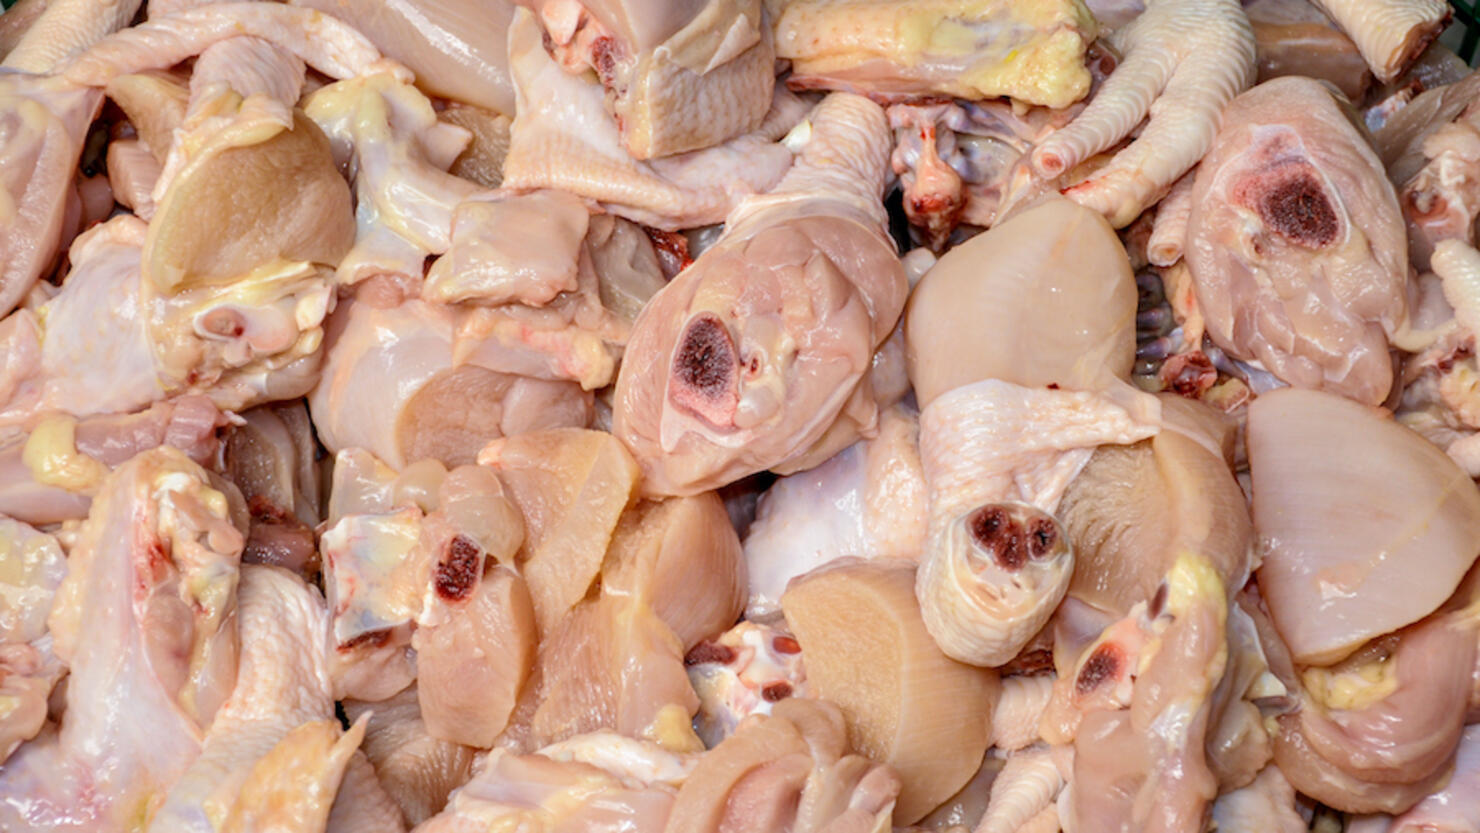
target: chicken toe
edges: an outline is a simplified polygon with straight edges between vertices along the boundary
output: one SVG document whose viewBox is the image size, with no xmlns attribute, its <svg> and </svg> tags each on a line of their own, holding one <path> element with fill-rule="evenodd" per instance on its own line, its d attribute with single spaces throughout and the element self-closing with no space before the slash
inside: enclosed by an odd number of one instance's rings
<svg viewBox="0 0 1480 833">
<path fill-rule="evenodd" d="M 1151 117 L 1138 138 L 1088 178 L 1066 189 L 1064 193 L 1081 204 L 1101 212 L 1117 227 L 1124 227 L 1159 198 L 1209 150 L 1219 125 L 1221 108 L 1255 79 L 1255 42 L 1251 26 L 1239 3 L 1232 0 L 1152 0 L 1143 16 L 1111 35 L 1111 43 L 1127 56 L 1083 113 L 1066 127 L 1049 136 L 1032 153 L 1033 167 L 1047 178 L 1062 175 L 1129 136 L 1144 118 Z"/>
</svg>

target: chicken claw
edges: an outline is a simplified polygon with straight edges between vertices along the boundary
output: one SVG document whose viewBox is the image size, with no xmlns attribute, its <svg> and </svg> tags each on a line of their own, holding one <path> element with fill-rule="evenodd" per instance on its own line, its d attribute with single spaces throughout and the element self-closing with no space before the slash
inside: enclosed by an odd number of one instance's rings
<svg viewBox="0 0 1480 833">
<path fill-rule="evenodd" d="M 1109 36 L 1112 45 L 1126 57 L 1080 117 L 1046 139 L 1032 153 L 1033 168 L 1044 177 L 1058 177 L 1130 135 L 1143 118 L 1151 117 L 1138 138 L 1089 178 L 1063 191 L 1076 202 L 1103 213 L 1116 228 L 1127 225 L 1208 152 L 1218 128 L 1222 107 L 1255 80 L 1255 40 L 1251 26 L 1238 0 L 1149 0 L 1145 14 Z"/>
</svg>

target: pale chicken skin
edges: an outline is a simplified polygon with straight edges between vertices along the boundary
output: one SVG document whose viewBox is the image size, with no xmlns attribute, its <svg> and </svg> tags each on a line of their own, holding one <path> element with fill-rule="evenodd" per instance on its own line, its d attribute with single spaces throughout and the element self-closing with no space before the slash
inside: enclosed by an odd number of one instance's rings
<svg viewBox="0 0 1480 833">
<path fill-rule="evenodd" d="M 810 115 L 811 136 L 799 162 L 770 194 L 745 200 L 728 219 L 725 236 L 653 298 L 638 319 L 617 386 L 613 428 L 644 466 L 646 491 L 658 494 L 691 494 L 766 468 L 803 467 L 801 459 L 822 460 L 874 427 L 878 409 L 865 384 L 872 352 L 889 335 L 902 309 L 907 285 L 892 244 L 884 236 L 877 196 L 885 183 L 889 134 L 882 110 L 862 97 L 835 92 Z"/>
<path fill-rule="evenodd" d="M 1255 362 L 1288 384 L 1331 391 L 1373 405 L 1383 402 L 1393 385 L 1393 370 L 1387 342 L 1407 321 L 1407 239 L 1395 192 L 1376 155 L 1327 88 L 1307 78 L 1277 78 L 1244 93 L 1227 108 L 1217 139 L 1196 175 L 1185 248 L 1200 308 L 1211 339 L 1234 358 Z"/>
</svg>

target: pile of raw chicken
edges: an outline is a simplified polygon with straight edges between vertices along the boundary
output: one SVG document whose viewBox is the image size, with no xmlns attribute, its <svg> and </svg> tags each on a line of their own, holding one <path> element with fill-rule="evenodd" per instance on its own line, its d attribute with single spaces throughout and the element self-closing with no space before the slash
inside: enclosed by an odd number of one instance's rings
<svg viewBox="0 0 1480 833">
<path fill-rule="evenodd" d="M 1439 0 L 524 0 L 19 1 L 0 22 L 0 831 L 337 833 L 1015 833 L 1472 832 L 1480 824 L 1480 251 L 1480 76 L 1435 41 L 1450 13 Z"/>
</svg>

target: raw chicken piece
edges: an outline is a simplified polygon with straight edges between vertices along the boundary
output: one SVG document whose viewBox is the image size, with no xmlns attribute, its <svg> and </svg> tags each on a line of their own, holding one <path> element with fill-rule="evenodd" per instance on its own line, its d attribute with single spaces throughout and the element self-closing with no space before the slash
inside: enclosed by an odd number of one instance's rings
<svg viewBox="0 0 1480 833">
<path fill-rule="evenodd" d="M 474 750 L 432 737 L 427 731 L 420 710 L 417 691 L 412 687 L 387 700 L 371 703 L 350 700 L 342 703 L 349 720 L 356 721 L 364 714 L 371 714 L 362 747 L 383 789 L 394 801 L 408 824 L 414 826 L 441 811 L 452 791 L 468 781 L 472 774 Z"/>
<path fill-rule="evenodd" d="M 1051 184 L 1033 171 L 1028 154 L 1034 144 L 1071 121 L 1084 108 L 1084 101 L 1063 109 L 1032 107 L 1022 111 L 1006 100 L 975 102 L 929 103 L 896 103 L 887 110 L 896 135 L 896 147 L 891 158 L 893 171 L 900 176 L 905 212 L 916 232 L 934 249 L 944 248 L 957 223 L 991 227 L 1018 205 L 1048 192 Z M 1103 54 L 1091 64 L 1097 83 L 1113 61 Z"/>
<path fill-rule="evenodd" d="M 412 505 L 385 512 L 345 515 L 324 530 L 320 541 L 328 603 L 333 624 L 328 637 L 336 652 L 331 670 L 336 698 L 385 699 L 409 685 L 415 676 L 414 656 L 410 651 L 411 628 L 431 579 L 430 553 L 418 547 L 424 514 Z"/>
<path fill-rule="evenodd" d="M 701 758 L 679 790 L 664 833 L 706 833 L 730 830 L 789 830 L 799 833 L 828 831 L 888 829 L 902 785 L 890 768 L 851 751 L 842 712 L 828 702 L 794 698 L 779 703 L 771 715 L 750 717 L 737 732 Z"/>
<path fill-rule="evenodd" d="M 234 427 L 224 441 L 224 472 L 241 491 L 251 516 L 251 526 L 243 557 L 245 562 L 275 564 L 299 573 L 307 578 L 317 574 L 319 567 L 314 530 L 321 519 L 319 470 L 314 458 L 316 449 L 308 414 L 301 400 L 288 404 L 278 404 L 254 408 L 241 415 L 246 424 Z"/>
<path fill-rule="evenodd" d="M 54 689 L 67 673 L 67 667 L 52 652 L 49 638 L 43 637 L 31 644 L 16 642 L 0 644 L 0 763 L 4 762 L 21 744 L 38 736 L 45 728 L 49 716 L 49 703 Z"/>
<path fill-rule="evenodd" d="M 1218 830 L 1224 833 L 1301 833 L 1309 828 L 1297 812 L 1295 792 L 1277 766 L 1271 765 L 1262 770 L 1252 784 L 1219 796 L 1212 807 L 1212 820 Z M 1353 833 L 1358 833 L 1358 829 L 1354 826 L 1348 829 Z"/>
<path fill-rule="evenodd" d="M 904 321 L 910 378 L 922 410 L 948 390 L 986 379 L 998 379 L 1029 387 L 1056 386 L 1069 390 L 1101 390 L 1116 387 L 1129 377 L 1135 354 L 1136 284 L 1120 242 L 1103 218 L 1067 200 L 1052 197 L 946 253 L 926 274 L 911 297 Z"/>
<path fill-rule="evenodd" d="M 527 592 L 518 577 L 497 573 L 482 587 L 485 562 L 511 564 L 524 535 L 524 525 L 493 472 L 469 465 L 448 471 L 436 460 L 421 460 L 398 475 L 360 449 L 338 454 L 328 524 L 320 538 L 333 623 L 332 643 L 336 646 L 331 672 L 338 694 L 364 700 L 381 700 L 406 687 L 419 673 L 412 650 L 420 640 L 427 653 L 420 694 L 427 722 L 439 736 L 471 731 L 490 744 L 497 730 L 477 729 L 473 718 L 497 724 L 505 718 L 527 671 L 535 634 Z M 464 683 L 451 684 L 460 664 L 455 649 L 466 641 L 487 655 L 480 669 L 486 685 L 477 689 L 480 704 L 466 703 Z"/>
<path fill-rule="evenodd" d="M 789 697 L 808 697 L 808 692 L 800 645 L 782 630 L 748 621 L 743 621 L 715 639 L 698 643 L 685 657 L 689 678 L 699 699 L 699 711 L 695 718 L 696 732 L 707 747 L 711 749 L 733 733 L 745 718 L 753 714 L 771 714 L 774 704 Z"/>
<path fill-rule="evenodd" d="M 470 135 L 462 129 L 439 121 L 429 99 L 395 71 L 382 71 L 337 82 L 312 93 L 304 102 L 305 113 L 329 136 L 339 167 L 352 172 L 356 201 L 356 238 L 354 248 L 338 263 L 337 280 L 343 285 L 352 285 L 372 277 L 388 278 L 414 294 L 421 281 L 426 256 L 445 252 L 450 244 L 453 211 L 457 204 L 478 190 L 476 185 L 445 172 L 467 145 Z"/>
<path fill-rule="evenodd" d="M 0 771 L 0 826 L 7 830 L 85 830 L 99 833 L 137 829 L 200 752 L 202 736 L 236 682 L 238 647 L 236 588 L 244 532 L 233 524 L 229 496 L 213 488 L 209 474 L 172 447 L 142 452 L 109 476 L 70 552 L 68 576 L 61 585 L 49 621 L 56 654 L 71 667 L 61 728 L 22 747 Z"/>
<path fill-rule="evenodd" d="M 1291 385 L 1332 391 L 1371 405 L 1385 400 L 1393 382 L 1388 342 L 1406 321 L 1407 243 L 1396 196 L 1374 151 L 1328 88 L 1310 79 L 1278 78 L 1241 95 L 1225 110 L 1223 127 L 1197 174 L 1185 253 L 1210 338 L 1231 357 L 1260 366 Z"/>
<path fill-rule="evenodd" d="M 777 57 L 791 60 L 793 72 L 787 83 L 795 89 L 839 89 L 881 97 L 949 96 L 971 100 L 1006 97 L 1031 104 L 1063 109 L 1086 95 L 1091 78 L 1084 65 L 1086 48 L 1095 36 L 1096 22 L 1081 0 L 1057 0 L 1024 4 L 1003 0 L 975 0 L 965 3 L 942 0 L 904 5 L 873 0 L 787 0 L 775 20 Z"/>
<path fill-rule="evenodd" d="M 0 58 L 10 53 L 50 5 L 53 0 L 18 0 L 8 10 L 9 17 L 0 17 Z"/>
<path fill-rule="evenodd" d="M 50 75 L 99 39 L 128 24 L 142 0 L 99 3 L 92 0 L 57 0 L 46 7 L 0 64 L 7 72 L 0 76 L 0 148 L 0 188 L 8 205 L 0 230 L 0 316 L 15 308 L 45 271 L 50 270 L 59 251 L 64 247 L 69 198 L 77 199 L 72 182 L 88 131 L 102 104 L 102 93 Z"/>
<path fill-rule="evenodd" d="M 430 736 L 474 747 L 489 748 L 506 726 L 535 660 L 537 634 L 534 610 L 523 578 L 508 568 L 496 565 L 484 576 L 482 562 L 474 557 L 479 547 L 464 536 L 457 536 L 434 569 L 433 585 L 441 606 L 445 607 L 444 621 L 423 624 L 414 632 L 411 645 L 417 652 L 418 693 L 422 717 Z"/>
<path fill-rule="evenodd" d="M 507 30 L 515 5 L 504 0 L 294 0 L 293 5 L 307 6 L 337 16 L 371 41 L 383 54 L 402 63 L 414 73 L 417 86 L 430 95 L 479 106 L 507 115 L 514 114 L 514 92 L 508 69 Z"/>
<path fill-rule="evenodd" d="M 1132 634 L 1129 645 L 1105 636 L 1085 653 L 1069 684 L 1077 695 L 1093 697 L 1103 687 L 1116 688 L 1130 678 L 1128 699 L 1086 703 L 1074 740 L 1072 774 L 1059 806 L 1067 828 L 1079 831 L 1183 831 L 1200 828 L 1219 785 L 1205 758 L 1204 743 L 1214 689 L 1224 672 L 1227 658 L 1225 625 L 1228 606 L 1225 587 L 1212 563 L 1196 554 L 1185 554 L 1170 568 L 1165 586 L 1149 604 L 1140 603 L 1121 624 Z"/>
<path fill-rule="evenodd" d="M 1002 692 L 992 716 L 991 742 L 994 747 L 1009 752 L 1027 748 L 1040 739 L 1039 723 L 1052 695 L 1054 677 L 1044 674 L 1019 674 L 1001 678 Z"/>
<path fill-rule="evenodd" d="M 472 302 L 490 306 L 513 303 L 544 307 L 561 293 L 576 291 L 583 243 L 587 235 L 591 212 L 582 200 L 563 191 L 543 190 L 525 194 L 498 192 L 477 195 L 460 203 L 454 211 L 450 250 L 432 265 L 420 295 L 424 300 L 440 303 Z"/>
<path fill-rule="evenodd" d="M 55 0 L 47 3 L 31 3 L 21 8 L 22 16 L 30 16 L 31 20 L 24 32 L 5 55 L 4 66 L 29 73 L 50 73 L 66 65 L 68 61 L 100 39 L 128 25 L 141 5 L 140 0 L 100 3 L 93 0 Z"/>
<path fill-rule="evenodd" d="M 1257 82 L 1263 82 L 1281 76 L 1305 76 L 1328 82 L 1338 87 L 1349 100 L 1359 103 L 1374 80 L 1357 46 L 1324 14 L 1307 0 L 1249 0 L 1243 4 L 1255 34 L 1258 75 Z"/>
<path fill-rule="evenodd" d="M 956 388 L 932 401 L 921 414 L 921 455 L 930 495 L 930 535 L 924 546 L 916 588 L 926 625 L 944 653 L 959 661 L 986 666 L 999 666 L 1013 658 L 1045 623 L 1068 589 L 1075 557 L 1054 512 L 1065 489 L 1101 444 L 1129 444 L 1156 434 L 1160 420 L 1160 402 L 1137 398 L 1122 406 L 1104 394 L 1024 387 L 991 379 Z"/>
<path fill-rule="evenodd" d="M 1340 660 L 1368 641 L 1424 618 L 1450 597 L 1480 552 L 1480 491 L 1440 449 L 1372 410 L 1334 395 L 1284 388 L 1261 396 L 1249 408 L 1248 452 L 1253 480 L 1253 515 L 1259 539 L 1266 541 L 1258 582 L 1273 619 L 1297 663 L 1326 664 Z M 1359 461 L 1348 454 L 1353 447 L 1365 450 Z"/>
<path fill-rule="evenodd" d="M 503 164 L 510 144 L 511 117 L 472 105 L 449 103 L 438 115 L 439 120 L 462 128 L 472 134 L 468 146 L 454 161 L 449 169 L 450 173 L 489 189 L 498 188 L 503 181 Z"/>
<path fill-rule="evenodd" d="M 0 596 L 5 601 L 0 610 L 0 645 L 33 643 L 47 634 L 47 619 L 58 588 L 67 573 L 67 561 L 55 538 L 16 520 L 0 516 Z"/>
<path fill-rule="evenodd" d="M 866 99 L 841 92 L 825 99 L 807 120 L 807 141 L 795 166 L 771 194 L 746 198 L 729 218 L 723 237 L 652 299 L 637 320 L 617 384 L 612 431 L 626 443 L 643 468 L 646 494 L 693 494 L 764 469 L 797 470 L 816 464 L 875 428 L 878 407 L 869 387 L 872 353 L 894 329 L 908 286 L 892 242 L 883 234 L 885 217 L 879 199 L 886 177 L 890 136 L 882 110 Z"/>
<path fill-rule="evenodd" d="M 519 102 L 504 166 L 504 187 L 522 189 L 555 188 L 597 201 L 606 209 L 636 222 L 670 231 L 721 222 L 743 196 L 770 189 L 782 178 L 792 161 L 792 151 L 777 141 L 805 115 L 807 103 L 784 90 L 777 90 L 768 113 L 757 129 L 715 147 L 643 162 L 632 158 L 605 107 L 600 84 L 569 74 L 543 49 L 541 27 L 532 13 L 519 10 L 510 28 L 510 63 Z"/>
<path fill-rule="evenodd" d="M 643 500 L 623 514 L 612 535 L 602 568 L 601 583 L 603 594 L 628 596 L 652 608 L 655 614 L 671 627 L 687 652 L 707 639 L 720 635 L 740 617 L 746 596 L 747 571 L 740 544 L 720 498 L 713 492 L 656 502 Z"/>
<path fill-rule="evenodd" d="M 80 236 L 70 252 L 73 265 L 64 289 L 36 312 L 24 308 L 0 323 L 0 338 L 17 357 L 0 384 L 0 431 L 28 428 L 47 410 L 79 416 L 138 411 L 157 401 L 187 393 L 203 393 L 222 409 L 244 409 L 257 402 L 298 397 L 312 385 L 318 368 L 321 323 L 332 298 L 328 276 L 308 263 L 275 263 L 225 284 L 192 286 L 174 294 L 161 293 L 140 275 L 140 259 L 147 229 L 139 219 L 122 214 Z M 111 356 L 105 367 L 94 360 L 99 354 Z"/>
<path fill-rule="evenodd" d="M 1149 0 L 1146 13 L 1109 35 L 1110 45 L 1126 57 L 1081 115 L 1064 128 L 1047 137 L 1031 152 L 1034 170 L 1051 179 L 1074 170 L 1078 165 L 1126 138 L 1146 116 L 1151 117 L 1135 141 L 1083 181 L 1064 190 L 1068 197 L 1102 214 L 1116 227 L 1125 227 L 1195 165 L 1213 144 L 1223 107 L 1255 80 L 1255 37 L 1238 0 Z"/>
<path fill-rule="evenodd" d="M 689 723 L 700 705 L 684 669 L 682 644 L 668 627 L 647 606 L 628 597 L 604 596 L 579 604 L 542 638 L 536 667 L 500 746 L 534 748 L 607 728 L 627 737 L 649 740 L 673 752 L 700 752 L 703 747 Z"/>
<path fill-rule="evenodd" d="M 149 196 L 154 206 L 143 254 L 144 279 L 162 293 L 180 293 L 196 285 L 227 283 L 284 261 L 313 263 L 332 269 L 350 249 L 355 235 L 350 192 L 335 166 L 328 138 L 295 107 L 303 81 L 304 63 L 283 48 L 258 38 L 243 37 L 214 42 L 197 60 L 186 111 L 168 148 L 150 148 L 163 155 L 161 172 Z"/>
<path fill-rule="evenodd" d="M 894 820 L 910 825 L 957 792 L 977 771 L 989 742 L 991 716 L 999 690 L 997 671 L 959 664 L 939 651 L 924 623 L 915 594 L 915 565 L 899 559 L 842 559 L 793 581 L 781 601 L 786 621 L 802 649 L 811 696 L 838 703 L 847 719 L 853 748 L 895 769 L 902 785 Z M 796 701 L 792 697 L 775 706 L 776 712 Z"/>
<path fill-rule="evenodd" d="M 1148 441 L 1126 446 L 1101 446 L 1067 488 L 1058 515 L 1075 550 L 1075 571 L 1068 595 L 1108 612 L 1123 616 L 1135 603 L 1150 598 L 1181 551 L 1193 551 L 1209 557 L 1229 588 L 1243 587 L 1251 570 L 1255 539 L 1247 501 L 1231 471 L 1228 457 L 1217 452 L 1232 445 L 1234 424 L 1206 406 L 1169 395 L 1161 395 L 1164 421 L 1178 421 Z M 1214 420 L 1211 430 L 1203 431 L 1189 421 L 1200 417 Z"/>
<path fill-rule="evenodd" d="M 520 570 L 528 583 L 541 636 L 549 634 L 584 597 L 601 570 L 613 531 L 631 498 L 639 476 L 636 463 L 617 440 L 605 432 L 577 429 L 551 429 L 493 441 L 478 454 L 478 463 L 497 471 L 515 505 L 523 515 L 526 536 L 520 559 Z M 646 611 L 649 599 L 631 599 Z"/>
<path fill-rule="evenodd" d="M 151 194 L 162 172 L 162 167 L 147 145 L 138 139 L 120 139 L 109 142 L 106 159 L 110 187 L 117 202 L 147 222 L 152 218 L 155 208 Z"/>
<path fill-rule="evenodd" d="M 774 617 L 779 611 L 779 600 L 791 579 L 844 556 L 917 558 L 926 540 L 928 500 L 918 445 L 918 417 L 910 408 L 898 405 L 881 413 L 877 437 L 856 443 L 817 467 L 782 478 L 763 494 L 744 544 L 750 591 L 745 617 L 754 620 Z"/>
<path fill-rule="evenodd" d="M 606 91 L 606 103 L 628 153 L 637 161 L 708 148 L 757 128 L 770 105 L 775 77 L 775 56 L 769 31 L 763 20 L 763 0 L 713 0 L 678 3 L 630 3 L 607 0 L 541 0 L 529 4 L 538 11 L 555 58 L 569 73 L 582 74 L 592 69 Z"/>
<path fill-rule="evenodd" d="M 577 385 L 509 375 L 459 361 L 455 347 L 458 310 L 411 299 L 389 308 L 379 308 L 364 299 L 342 301 L 328 323 L 325 341 L 326 357 L 322 379 L 308 399 L 318 437 L 331 452 L 361 446 L 397 469 L 418 459 L 435 458 L 451 465 L 471 462 L 479 449 L 494 438 L 537 428 L 587 425 L 591 419 L 592 397 Z"/>
<path fill-rule="evenodd" d="M 1396 817 L 1378 815 L 1353 818 L 1348 829 L 1351 833 L 1462 833 L 1475 829 L 1480 813 L 1477 803 L 1480 799 L 1480 726 L 1465 727 L 1456 756 L 1454 771 L 1445 787 L 1421 800 L 1415 806 Z"/>
<path fill-rule="evenodd" d="M 57 591 L 67 572 L 67 562 L 56 539 L 20 522 L 0 516 L 0 765 L 23 742 L 37 735 L 47 718 L 49 694 L 66 669 L 53 653 L 46 623 Z"/>
<path fill-rule="evenodd" d="M 575 760 L 558 761 L 539 754 L 517 754 L 498 747 L 487 754 L 472 779 L 453 793 L 445 810 L 418 826 L 415 833 L 482 833 L 492 828 L 543 830 L 547 833 L 576 833 L 599 830 L 619 830 L 634 833 L 662 833 L 677 791 L 666 783 L 646 783 L 628 777 L 626 772 L 610 772 L 596 765 Z M 647 743 L 645 753 L 661 761 L 671 756 Z"/>
<path fill-rule="evenodd" d="M 377 778 L 376 772 L 363 751 L 355 750 L 348 760 L 337 792 L 334 797 L 323 833 L 405 833 L 408 827 L 400 809 Z"/>
<path fill-rule="evenodd" d="M 208 833 L 238 825 L 251 829 L 249 819 L 261 824 L 264 815 L 297 819 L 305 830 L 316 822 L 322 828 L 348 759 L 366 729 L 361 721 L 341 738 L 334 711 L 326 645 L 320 635 L 328 629 L 328 615 L 321 595 L 294 575 L 275 567 L 251 565 L 242 568 L 238 611 L 242 648 L 236 684 L 205 736 L 200 755 L 173 786 L 166 801 L 152 817 L 148 830 L 175 833 Z M 270 803 L 261 800 L 276 789 L 280 796 Z"/>
<path fill-rule="evenodd" d="M 470 200 L 460 204 L 453 249 L 434 264 L 423 297 L 469 301 L 478 305 L 461 316 L 453 351 L 461 360 L 495 371 L 554 381 L 571 380 L 592 391 L 610 384 L 636 316 L 636 309 L 664 285 L 661 267 L 647 235 L 626 220 L 605 215 L 587 216 L 588 207 L 569 195 L 549 200 L 552 191 L 504 201 Z M 549 241 L 547 253 L 534 256 L 528 249 L 530 240 Z M 548 227 L 567 223 L 566 233 L 558 234 Z M 539 232 L 520 234 L 530 224 L 542 227 Z M 523 274 L 509 276 L 513 262 Z M 507 211 L 496 210 L 502 201 Z"/>
<path fill-rule="evenodd" d="M 1456 746 L 1460 743 L 1475 661 L 1477 640 L 1473 610 L 1445 611 L 1387 639 L 1377 641 L 1338 666 L 1304 670 L 1293 692 L 1300 708 L 1279 717 L 1274 739 L 1274 759 L 1296 790 L 1334 808 L 1351 813 L 1402 813 L 1450 779 Z"/>
<path fill-rule="evenodd" d="M 228 418 L 203 396 L 185 396 L 157 403 L 142 412 L 125 415 L 103 415 L 80 420 L 57 414 L 42 419 L 31 432 L 0 447 L 0 514 L 33 524 L 48 524 L 85 518 L 93 495 L 107 471 L 146 450 L 166 444 L 180 449 L 199 465 L 214 466 L 220 451 L 218 432 Z"/>
<path fill-rule="evenodd" d="M 1444 275 L 1421 275 L 1416 283 L 1408 346 L 1417 352 L 1405 358 L 1402 377 L 1405 384 L 1397 416 L 1398 420 L 1441 448 L 1472 477 L 1480 472 L 1480 442 L 1474 439 L 1480 426 L 1480 403 L 1477 399 L 1477 367 L 1473 326 L 1480 326 L 1473 290 L 1476 275 L 1480 275 L 1480 257 L 1471 246 L 1456 240 L 1441 241 L 1434 256 L 1435 268 Z M 1463 321 L 1450 302 L 1452 298 L 1464 310 Z"/>
<path fill-rule="evenodd" d="M 1018 833 L 1025 830 L 1039 830 L 1033 826 L 1036 817 L 1045 812 L 1055 813 L 1053 828 L 1058 827 L 1054 804 L 1064 784 L 1064 780 L 1048 748 L 1039 746 L 1014 752 L 1008 756 L 1005 764 L 992 783 L 989 803 L 974 833 Z"/>
<path fill-rule="evenodd" d="M 65 68 L 65 79 L 77 84 L 102 87 L 118 76 L 171 67 L 203 52 L 214 43 L 239 36 L 252 36 L 283 47 L 323 74 L 340 80 L 367 73 L 381 61 L 381 55 L 364 36 L 334 16 L 277 3 L 230 2 L 208 3 L 158 17 L 104 38 L 77 55 Z M 405 68 L 395 68 L 398 73 L 406 74 Z"/>
<path fill-rule="evenodd" d="M 1420 145 L 1424 166 L 1409 179 L 1401 183 L 1400 200 L 1408 226 L 1409 256 L 1414 266 L 1420 270 L 1427 269 L 1435 247 L 1441 240 L 1456 239 L 1468 244 L 1475 243 L 1474 225 L 1480 210 L 1480 107 L 1472 103 L 1452 120 L 1426 136 Z"/>
<path fill-rule="evenodd" d="M 1343 29 L 1356 45 L 1377 79 L 1384 83 L 1394 80 L 1442 32 L 1452 13 L 1448 3 L 1437 0 L 1311 0 Z"/>
</svg>

